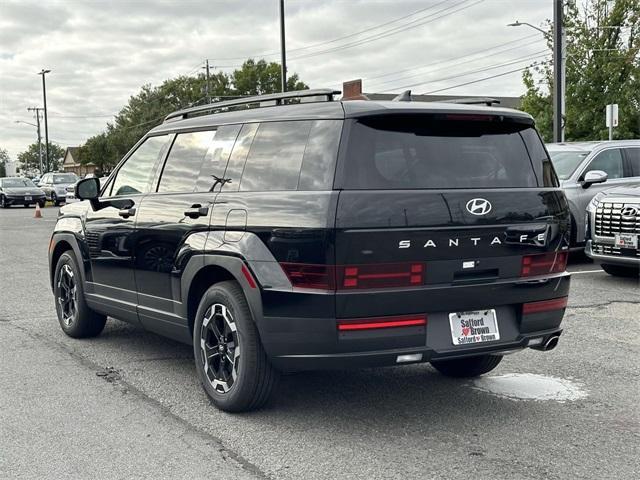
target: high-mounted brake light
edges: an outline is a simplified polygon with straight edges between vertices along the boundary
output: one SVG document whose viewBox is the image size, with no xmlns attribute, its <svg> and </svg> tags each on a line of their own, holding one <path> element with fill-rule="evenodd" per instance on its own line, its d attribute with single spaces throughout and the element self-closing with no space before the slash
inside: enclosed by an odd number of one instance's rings
<svg viewBox="0 0 640 480">
<path fill-rule="evenodd" d="M 492 121 L 496 118 L 490 115 L 472 114 L 448 114 L 444 117 L 448 120 L 465 121 L 479 121 L 481 122 Z"/>
<path fill-rule="evenodd" d="M 337 325 L 338 331 L 374 330 L 376 329 L 421 326 L 425 326 L 427 322 L 426 315 L 420 314 L 418 315 L 409 315 L 371 318 L 349 319 L 339 320 Z"/>
<path fill-rule="evenodd" d="M 424 262 L 402 263 L 368 264 L 339 266 L 292 263 L 285 262 L 280 264 L 282 268 L 294 287 L 327 290 L 346 290 L 403 287 L 418 286 L 424 284 L 425 266 Z"/>
<path fill-rule="evenodd" d="M 525 315 L 544 312 L 550 311 L 561 310 L 567 307 L 568 297 L 562 297 L 554 299 L 527 303 L 523 304 L 523 314 Z"/>
<path fill-rule="evenodd" d="M 565 252 L 553 252 L 541 254 L 528 255 L 523 257 L 521 267 L 521 276 L 524 277 L 542 275 L 552 273 L 560 273 L 566 270 L 568 256 L 568 252 L 564 251 Z"/>
</svg>

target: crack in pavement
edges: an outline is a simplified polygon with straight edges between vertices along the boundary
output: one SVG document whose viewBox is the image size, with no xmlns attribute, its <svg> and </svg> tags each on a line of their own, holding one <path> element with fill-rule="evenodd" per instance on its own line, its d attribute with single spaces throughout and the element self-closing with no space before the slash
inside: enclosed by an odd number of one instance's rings
<svg viewBox="0 0 640 480">
<path fill-rule="evenodd" d="M 584 309 L 601 307 L 605 307 L 614 304 L 640 304 L 640 301 L 616 300 L 612 300 L 607 302 L 597 304 L 585 305 L 572 305 L 568 307 L 568 310 L 575 309 Z"/>
<path fill-rule="evenodd" d="M 149 405 L 161 411 L 163 415 L 180 423 L 186 428 L 206 441 L 212 442 L 218 446 L 218 450 L 222 455 L 225 460 L 230 459 L 239 465 L 239 467 L 260 479 L 271 480 L 273 477 L 269 475 L 252 462 L 245 458 L 240 454 L 225 446 L 223 441 L 218 437 L 197 427 L 178 415 L 172 412 L 171 409 L 145 393 L 132 384 L 121 378 L 111 382 L 115 389 L 119 386 L 122 393 L 132 393 Z M 86 357 L 78 353 L 73 349 L 62 343 L 13 323 L 8 323 L 9 326 L 21 331 L 33 339 L 42 342 L 68 355 L 83 366 L 95 372 L 105 370 L 105 368 Z"/>
</svg>

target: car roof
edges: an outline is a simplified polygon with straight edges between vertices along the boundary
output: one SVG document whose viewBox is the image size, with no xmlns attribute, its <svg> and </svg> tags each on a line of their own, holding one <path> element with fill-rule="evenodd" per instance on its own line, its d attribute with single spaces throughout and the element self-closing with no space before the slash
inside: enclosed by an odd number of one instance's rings
<svg viewBox="0 0 640 480">
<path fill-rule="evenodd" d="M 149 135 L 217 126 L 228 124 L 263 122 L 270 121 L 335 119 L 356 118 L 366 116 L 396 114 L 437 113 L 498 115 L 520 119 L 533 123 L 532 117 L 524 112 L 506 108 L 448 103 L 426 102 L 405 102 L 385 101 L 353 100 L 345 101 L 304 102 L 295 104 L 267 106 L 191 117 L 166 122 L 152 129 Z"/>
<path fill-rule="evenodd" d="M 582 151 L 589 152 L 596 149 L 600 149 L 606 147 L 611 147 L 640 146 L 640 140 L 614 140 L 610 141 L 595 141 L 573 142 L 547 143 L 546 146 L 548 150 L 557 151 Z"/>
</svg>

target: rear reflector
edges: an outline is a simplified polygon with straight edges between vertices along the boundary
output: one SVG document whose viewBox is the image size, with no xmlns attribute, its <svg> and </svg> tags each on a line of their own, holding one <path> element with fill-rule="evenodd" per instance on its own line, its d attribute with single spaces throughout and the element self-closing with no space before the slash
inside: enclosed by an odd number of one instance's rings
<svg viewBox="0 0 640 480">
<path fill-rule="evenodd" d="M 254 289 L 256 288 L 256 284 L 251 274 L 248 269 L 245 265 L 242 265 L 242 266 L 241 270 L 243 275 L 247 281 L 250 287 L 250 288 Z"/>
<path fill-rule="evenodd" d="M 418 286 L 424 284 L 425 268 L 425 262 L 401 263 L 369 264 L 338 266 L 295 263 L 279 263 L 294 287 L 303 288 L 329 290 L 344 290 L 386 288 Z"/>
<path fill-rule="evenodd" d="M 376 318 L 370 318 L 352 319 L 338 320 L 338 325 L 337 327 L 339 331 L 370 330 L 388 328 L 419 326 L 424 326 L 427 322 L 426 315 L 407 315 L 405 316 L 382 317 Z"/>
<path fill-rule="evenodd" d="M 523 304 L 523 315 L 552 311 L 564 309 L 567 307 L 568 297 L 561 297 L 556 299 L 527 303 Z"/>
<path fill-rule="evenodd" d="M 521 270 L 521 276 L 524 277 L 542 275 L 552 273 L 560 273 L 566 270 L 568 256 L 568 252 L 564 251 L 562 252 L 554 252 L 524 256 L 522 259 Z"/>
</svg>

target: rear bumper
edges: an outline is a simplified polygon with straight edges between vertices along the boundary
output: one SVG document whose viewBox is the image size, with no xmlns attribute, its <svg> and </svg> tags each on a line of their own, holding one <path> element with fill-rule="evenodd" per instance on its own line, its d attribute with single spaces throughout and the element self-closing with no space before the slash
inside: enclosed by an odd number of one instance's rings
<svg viewBox="0 0 640 480">
<path fill-rule="evenodd" d="M 45 195 L 30 195 L 31 199 L 27 200 L 25 195 L 12 195 L 6 197 L 6 201 L 8 205 L 31 205 L 45 200 Z"/>
<path fill-rule="evenodd" d="M 427 314 L 427 325 L 357 331 L 338 332 L 336 316 L 316 316 L 331 299 L 340 295 L 326 295 L 319 298 L 307 294 L 278 292 L 279 310 L 275 316 L 269 307 L 271 294 L 263 292 L 263 298 L 266 302 L 265 315 L 258 324 L 263 345 L 275 366 L 285 371 L 333 368 L 356 368 L 399 364 L 397 355 L 422 354 L 419 361 L 470 356 L 487 353 L 497 353 L 527 348 L 531 339 L 544 337 L 543 341 L 560 332 L 564 309 L 524 315 L 522 309 L 523 304 L 568 296 L 570 277 L 566 272 L 549 278 L 524 281 L 506 281 L 480 285 L 424 287 L 397 291 L 390 296 L 389 292 L 348 293 L 351 315 L 339 315 L 339 319 L 377 317 L 410 314 Z M 495 308 L 500 336 L 500 340 L 478 344 L 453 345 L 448 313 Z M 282 316 L 282 306 L 288 300 L 301 316 Z"/>
</svg>

